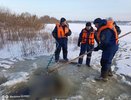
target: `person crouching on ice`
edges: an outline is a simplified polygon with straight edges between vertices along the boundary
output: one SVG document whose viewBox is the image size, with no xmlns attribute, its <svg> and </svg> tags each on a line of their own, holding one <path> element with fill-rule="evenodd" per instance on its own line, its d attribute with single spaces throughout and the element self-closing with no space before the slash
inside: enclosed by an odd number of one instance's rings
<svg viewBox="0 0 131 100">
<path fill-rule="evenodd" d="M 80 52 L 79 56 L 85 53 L 86 52 L 88 52 L 94 48 L 94 32 L 95 32 L 93 28 L 94 27 L 92 27 L 90 22 L 87 22 L 86 25 L 87 26 L 83 29 L 82 30 L 79 36 L 78 41 L 78 45 L 80 48 Z M 87 66 L 90 67 L 90 63 L 92 52 L 88 53 L 90 54 L 87 54 L 86 63 Z M 83 61 L 83 57 L 82 57 L 78 59 L 78 66 L 82 66 L 81 65 Z"/>
<path fill-rule="evenodd" d="M 63 53 L 63 59 L 66 61 L 68 61 L 67 55 L 68 51 L 67 50 L 68 36 L 70 36 L 72 32 L 71 31 L 69 28 L 69 25 L 67 23 L 65 18 L 61 18 L 60 21 L 60 23 L 57 23 L 52 33 L 52 34 L 56 41 L 56 45 L 55 58 L 55 62 L 58 62 L 59 61 L 59 57 L 61 49 L 62 47 Z"/>
</svg>

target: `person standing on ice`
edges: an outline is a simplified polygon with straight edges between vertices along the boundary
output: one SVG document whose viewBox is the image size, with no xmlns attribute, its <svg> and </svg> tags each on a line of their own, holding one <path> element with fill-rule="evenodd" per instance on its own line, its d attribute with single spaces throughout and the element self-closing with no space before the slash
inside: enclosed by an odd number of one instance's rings
<svg viewBox="0 0 131 100">
<path fill-rule="evenodd" d="M 83 54 L 87 51 L 88 52 L 92 49 L 94 48 L 94 35 L 95 31 L 94 31 L 93 27 L 92 27 L 90 22 L 87 22 L 85 28 L 83 29 L 82 30 L 79 36 L 78 41 L 78 45 L 80 48 L 80 52 L 79 56 Z M 90 67 L 90 63 L 92 52 L 88 53 L 90 54 L 87 54 L 86 63 L 87 66 Z M 81 65 L 83 61 L 83 57 L 82 57 L 78 59 L 78 66 L 82 66 Z"/>
<path fill-rule="evenodd" d="M 115 27 L 118 34 L 118 35 L 121 33 L 121 29 L 120 28 L 113 19 L 114 18 L 110 17 L 107 19 L 108 23 L 113 23 L 114 27 Z M 110 67 L 108 72 L 108 76 L 113 76 L 113 73 L 111 67 Z"/>
<path fill-rule="evenodd" d="M 70 36 L 72 32 L 71 31 L 69 28 L 68 22 L 67 24 L 65 17 L 64 19 L 63 16 L 60 20 L 60 23 L 57 23 L 52 33 L 52 34 L 56 41 L 56 45 L 55 58 L 55 62 L 58 62 L 59 61 L 59 57 L 61 49 L 62 47 L 63 53 L 63 59 L 66 61 L 68 61 L 67 55 L 68 51 L 67 48 L 68 40 L 68 36 Z"/>
<path fill-rule="evenodd" d="M 101 73 L 100 77 L 96 78 L 96 80 L 101 81 L 101 80 L 103 81 L 107 81 L 108 79 L 109 71 L 111 68 L 112 60 L 118 49 L 118 34 L 116 29 L 112 22 L 108 21 L 103 19 L 103 20 L 100 18 L 96 18 L 98 19 L 95 19 L 93 23 L 94 23 L 96 28 L 97 28 L 97 40 L 99 41 L 99 45 L 98 46 L 94 48 L 94 51 L 102 50 L 102 55 L 100 63 L 102 67 L 101 69 Z"/>
</svg>

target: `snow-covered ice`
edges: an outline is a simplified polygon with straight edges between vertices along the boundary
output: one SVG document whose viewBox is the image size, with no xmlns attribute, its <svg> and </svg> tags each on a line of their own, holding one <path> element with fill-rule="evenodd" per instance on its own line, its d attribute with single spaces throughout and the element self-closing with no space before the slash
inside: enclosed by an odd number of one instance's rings
<svg viewBox="0 0 131 100">
<path fill-rule="evenodd" d="M 118 74 L 123 74 L 127 76 L 131 77 L 131 34 L 128 34 L 130 35 L 124 37 L 120 39 L 120 48 L 117 53 L 115 57 L 116 63 L 116 65 L 114 65 L 113 66 L 114 69 L 114 66 L 118 68 L 119 69 L 115 72 Z M 9 47 L 10 45 L 7 44 L 4 48 L 0 50 L 0 67 L 7 69 L 10 68 L 13 63 L 20 60 L 24 60 L 25 58 L 23 58 L 21 50 L 21 43 L 17 43 Z M 72 43 L 68 45 L 68 55 L 69 59 L 72 59 L 78 56 L 81 48 L 77 47 L 77 43 L 75 44 Z M 71 37 L 75 37 L 78 38 L 79 34 L 81 31 L 85 26 L 85 24 L 77 24 L 71 23 L 73 24 L 69 24 L 70 28 L 72 32 L 72 33 Z M 99 52 L 93 52 L 91 62 L 91 66 L 92 64 L 95 69 L 95 66 L 100 64 L 101 51 L 97 51 Z M 15 79 L 17 80 L 11 80 L 6 83 L 5 84 L 5 85 L 15 83 L 19 81 L 25 80 L 27 75 L 27 73 L 25 73 L 22 75 L 20 72 L 19 74 L 23 76 L 19 76 L 20 77 Z M 30 56 L 25 59 L 30 59 L 34 60 L 35 58 L 35 56 L 48 55 L 53 54 L 54 50 L 53 49 L 50 53 L 46 51 L 42 52 L 39 52 L 38 54 L 34 56 Z M 120 35 L 122 35 L 130 31 L 131 31 L 131 25 L 120 25 L 122 32 Z M 55 25 L 53 24 L 48 24 L 47 26 L 46 24 L 46 29 L 43 31 L 48 31 L 51 35 L 51 33 Z M 62 55 L 61 53 L 61 57 L 62 59 Z M 101 68 L 97 68 L 98 70 Z M 85 63 L 85 59 L 84 62 L 82 63 Z M 34 45 L 33 45 L 34 47 L 36 46 Z M 40 51 L 39 49 L 38 51 Z M 54 45 L 55 47 L 55 44 Z M 6 60 L 7 59 L 9 60 Z"/>
</svg>

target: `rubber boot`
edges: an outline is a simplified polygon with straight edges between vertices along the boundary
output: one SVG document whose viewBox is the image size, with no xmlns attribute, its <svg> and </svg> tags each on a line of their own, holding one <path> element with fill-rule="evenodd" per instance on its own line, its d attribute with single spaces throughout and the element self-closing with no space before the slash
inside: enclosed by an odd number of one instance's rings
<svg viewBox="0 0 131 100">
<path fill-rule="evenodd" d="M 100 77 L 96 77 L 95 80 L 98 81 L 102 81 L 107 82 L 108 81 L 107 74 L 108 76 L 108 72 L 106 71 L 101 71 L 101 76 Z"/>
</svg>

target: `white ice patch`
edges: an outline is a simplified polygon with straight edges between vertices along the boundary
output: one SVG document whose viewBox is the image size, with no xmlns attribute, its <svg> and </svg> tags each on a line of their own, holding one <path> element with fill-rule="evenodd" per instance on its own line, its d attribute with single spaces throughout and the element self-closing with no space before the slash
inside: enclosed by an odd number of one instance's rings
<svg viewBox="0 0 131 100">
<path fill-rule="evenodd" d="M 98 88 L 96 91 L 96 95 L 99 95 L 99 93 L 103 92 L 103 89 Z"/>
<path fill-rule="evenodd" d="M 0 62 L 0 67 L 7 69 L 9 69 L 11 66 L 12 65 L 2 64 Z"/>
<path fill-rule="evenodd" d="M 117 99 L 118 100 L 129 100 L 129 97 L 131 97 L 127 94 L 124 93 L 120 95 Z"/>
<path fill-rule="evenodd" d="M 0 61 L 0 63 L 4 63 L 10 65 L 10 64 L 14 64 L 14 62 L 9 61 L 5 60 L 1 60 L 3 61 Z"/>
<path fill-rule="evenodd" d="M 120 27 L 122 31 L 120 35 L 120 36 L 127 33 L 127 32 L 131 31 L 131 26 L 123 25 L 120 26 Z M 131 34 L 128 35 L 121 38 L 120 37 L 120 41 L 130 42 L 131 44 Z"/>
<path fill-rule="evenodd" d="M 25 72 L 16 72 L 18 73 L 14 73 L 10 74 L 9 81 L 5 82 L 7 83 L 1 84 L 4 86 L 10 86 L 20 82 L 26 81 L 28 78 L 29 73 Z"/>
<path fill-rule="evenodd" d="M 33 57 L 26 57 L 22 58 L 24 59 L 27 60 L 25 59 L 30 60 L 35 60 L 37 58 Z"/>
<path fill-rule="evenodd" d="M 112 71 L 114 71 L 116 66 L 112 65 L 111 67 Z"/>
<path fill-rule="evenodd" d="M 14 62 L 6 60 L 0 60 L 0 67 L 7 69 L 9 69 L 10 68 L 13 63 L 14 65 Z"/>
<path fill-rule="evenodd" d="M 87 82 L 91 81 L 93 83 L 97 82 L 93 79 L 95 79 L 95 76 L 91 76 L 93 75 L 90 76 L 87 78 L 86 79 Z"/>
<path fill-rule="evenodd" d="M 80 95 L 76 95 L 78 96 L 74 96 L 67 99 L 68 100 L 83 100 L 83 97 Z"/>
<path fill-rule="evenodd" d="M 126 76 L 120 75 L 122 77 L 121 82 L 131 86 L 131 82 L 127 81 L 125 77 Z"/>
<path fill-rule="evenodd" d="M 16 62 L 18 60 L 15 58 L 10 58 L 9 60 L 13 62 Z"/>
<path fill-rule="evenodd" d="M 20 46 L 21 48 L 21 44 L 20 43 L 16 43 L 13 45 L 9 44 L 5 45 L 5 47 L 1 50 L 0 51 L 0 55 L 1 53 L 0 58 L 3 58 L 1 59 L 7 58 L 20 57 L 22 54 Z M 10 47 L 10 45 L 11 45 L 11 46 Z"/>
<path fill-rule="evenodd" d="M 126 60 L 123 59 L 118 61 L 117 60 L 117 65 L 118 69 L 116 73 L 119 74 L 123 74 L 128 76 L 131 77 L 131 59 L 124 59 Z"/>
<path fill-rule="evenodd" d="M 37 63 L 34 62 L 32 65 L 33 68 L 36 69 L 38 68 Z"/>
<path fill-rule="evenodd" d="M 104 97 L 100 99 L 97 100 L 105 100 Z"/>
</svg>

